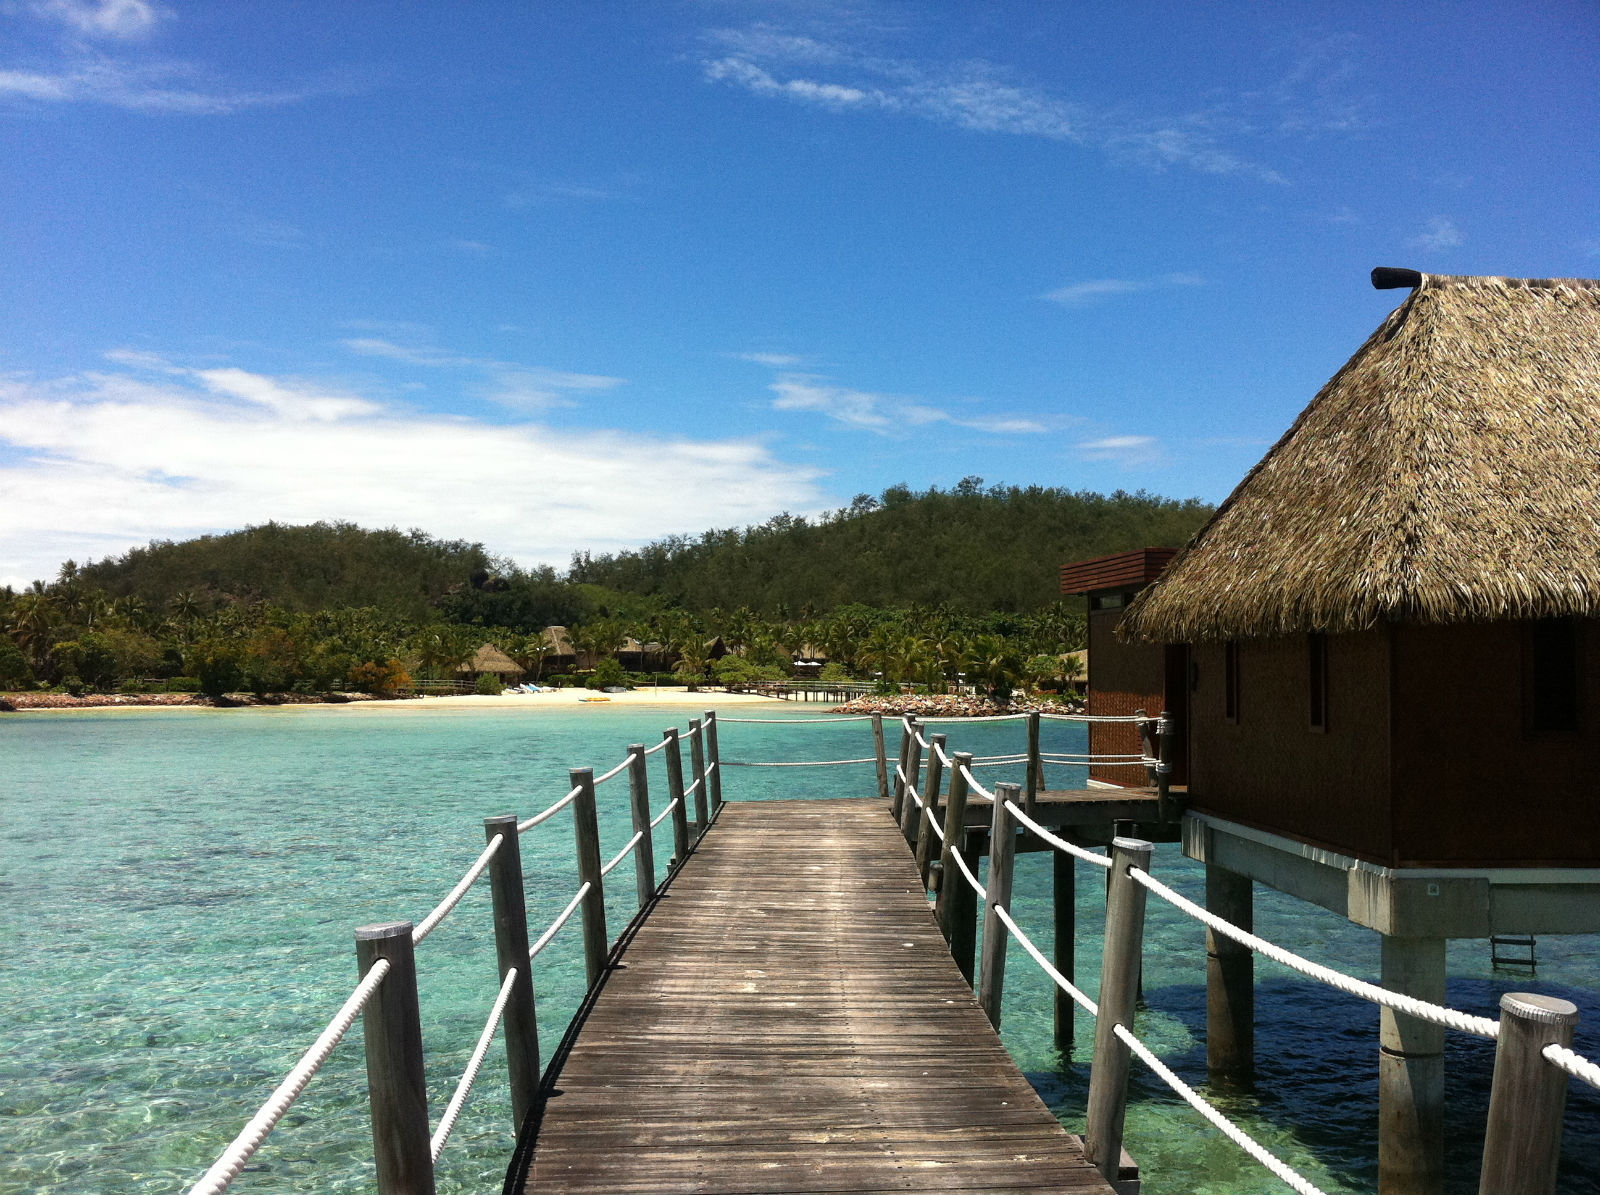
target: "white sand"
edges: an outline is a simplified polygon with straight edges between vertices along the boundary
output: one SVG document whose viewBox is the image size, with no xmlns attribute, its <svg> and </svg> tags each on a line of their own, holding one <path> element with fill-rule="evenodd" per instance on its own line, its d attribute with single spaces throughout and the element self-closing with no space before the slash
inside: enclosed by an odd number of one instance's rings
<svg viewBox="0 0 1600 1195">
<path fill-rule="evenodd" d="M 597 709 L 610 705 L 621 706 L 688 706 L 701 709 L 738 705 L 784 706 L 794 708 L 797 704 L 749 694 L 732 694 L 721 691 L 688 692 L 684 687 L 642 687 L 628 692 L 601 693 L 581 688 L 562 688 L 534 694 L 504 695 L 456 695 L 353 703 L 342 708 L 370 709 L 383 707 L 492 709 L 497 708 L 532 709 L 553 706 L 568 707 L 582 703 Z M 821 708 L 813 703 L 806 703 L 803 709 Z"/>
</svg>

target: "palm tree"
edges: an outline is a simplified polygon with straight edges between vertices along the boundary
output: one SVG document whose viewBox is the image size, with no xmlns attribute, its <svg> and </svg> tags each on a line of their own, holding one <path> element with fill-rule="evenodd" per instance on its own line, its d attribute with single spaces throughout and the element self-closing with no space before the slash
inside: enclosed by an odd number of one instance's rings
<svg viewBox="0 0 1600 1195">
<path fill-rule="evenodd" d="M 709 663 L 709 656 L 703 641 L 696 637 L 684 643 L 680 648 L 680 657 L 674 667 L 675 673 L 686 678 L 687 689 L 691 692 L 698 692 L 698 681 L 704 677 Z"/>
</svg>

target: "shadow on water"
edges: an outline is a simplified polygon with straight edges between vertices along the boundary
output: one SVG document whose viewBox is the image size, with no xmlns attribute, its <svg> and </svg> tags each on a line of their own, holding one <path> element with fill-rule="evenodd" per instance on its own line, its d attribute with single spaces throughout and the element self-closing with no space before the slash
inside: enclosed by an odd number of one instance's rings
<svg viewBox="0 0 1600 1195">
<path fill-rule="evenodd" d="M 1314 1159 L 1313 1181 L 1340 1189 L 1372 1191 L 1377 1184 L 1378 1008 L 1309 980 L 1274 978 L 1256 984 L 1256 1064 L 1253 1082 L 1210 1081 L 1205 1066 L 1206 991 L 1203 984 L 1170 985 L 1148 991 L 1138 1017 L 1137 1032 L 1181 1078 L 1274 1152 L 1298 1168 L 1302 1159 Z M 1452 1031 L 1446 1037 L 1446 1191 L 1476 1192 L 1494 1058 L 1494 1043 Z M 1282 1187 L 1194 1114 L 1178 1141 L 1141 1142 L 1140 1128 L 1171 1126 L 1182 1099 L 1135 1060 L 1130 1082 L 1126 1148 L 1146 1169 L 1148 1191 L 1164 1190 L 1157 1160 L 1166 1149 L 1235 1151 L 1243 1179 L 1254 1167 L 1264 1191 Z M 1448 990 L 1449 1005 L 1493 1017 L 1504 992 L 1529 991 L 1573 1001 L 1580 1013 L 1579 1051 L 1592 1055 L 1600 1035 L 1600 993 L 1563 984 L 1509 976 L 1492 979 L 1451 979 Z M 1600 1195 L 1600 1092 L 1573 1081 L 1568 1094 L 1558 1190 L 1569 1195 Z M 1069 1127 L 1080 1131 L 1088 1091 L 1090 1050 L 1080 1032 L 1074 1058 L 1055 1070 L 1028 1073 L 1037 1091 Z"/>
</svg>

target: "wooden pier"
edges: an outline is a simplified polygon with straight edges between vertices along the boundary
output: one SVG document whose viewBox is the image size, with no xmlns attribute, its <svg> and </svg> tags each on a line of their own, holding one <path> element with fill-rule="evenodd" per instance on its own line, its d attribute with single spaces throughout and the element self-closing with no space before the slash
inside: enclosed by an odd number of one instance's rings
<svg viewBox="0 0 1600 1195">
<path fill-rule="evenodd" d="M 902 834 L 879 800 L 737 802 L 724 806 L 716 825 L 624 942 L 549 1073 L 508 1175 L 507 1192 L 1112 1191 L 1013 1063 L 950 956 Z"/>
</svg>

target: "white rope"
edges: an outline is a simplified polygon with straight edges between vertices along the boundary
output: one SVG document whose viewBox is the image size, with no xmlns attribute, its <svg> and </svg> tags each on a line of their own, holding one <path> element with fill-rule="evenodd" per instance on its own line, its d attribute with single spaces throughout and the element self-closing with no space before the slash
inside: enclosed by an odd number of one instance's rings
<svg viewBox="0 0 1600 1195">
<path fill-rule="evenodd" d="M 188 1195 L 219 1195 L 227 1189 L 341 1040 L 390 970 L 391 964 L 384 958 L 375 962 L 323 1032 L 206 1173 L 190 1190 Z"/>
<path fill-rule="evenodd" d="M 636 831 L 623 849 L 606 864 L 602 868 L 600 873 L 602 878 L 609 874 L 637 845 L 643 837 L 644 831 Z"/>
<path fill-rule="evenodd" d="M 924 750 L 931 750 L 931 743 L 922 735 L 920 731 L 915 731 L 913 737 L 920 747 Z"/>
<path fill-rule="evenodd" d="M 679 735 L 680 741 L 686 741 L 700 735 L 703 728 L 702 726 L 695 726 Z"/>
<path fill-rule="evenodd" d="M 533 816 L 526 820 L 518 823 L 517 829 L 520 834 L 534 827 L 558 813 L 574 800 L 582 790 L 582 786 L 575 786 L 568 794 L 542 812 Z"/>
<path fill-rule="evenodd" d="M 717 722 L 721 723 L 801 725 L 869 720 L 872 715 L 852 715 L 848 716 L 787 719 L 736 718 L 718 716 Z"/>
<path fill-rule="evenodd" d="M 931 716 L 915 715 L 920 725 L 935 722 L 962 722 L 960 723 L 1015 720 L 1025 718 L 1027 714 L 1019 713 L 1002 715 L 974 715 L 970 716 L 954 715 L 939 715 Z"/>
<path fill-rule="evenodd" d="M 674 798 L 661 813 L 650 822 L 650 828 L 653 830 L 675 810 L 681 803 L 681 798 Z"/>
<path fill-rule="evenodd" d="M 1077 1003 L 1092 1015 L 1098 1016 L 1098 1008 L 1094 1001 L 1061 974 L 1013 920 L 1008 912 L 1001 906 L 995 905 L 994 910 L 1013 937 L 1017 940 L 1054 982 Z"/>
<path fill-rule="evenodd" d="M 785 762 L 757 761 L 742 761 L 732 760 L 722 761 L 726 766 L 739 767 L 803 767 L 853 765 L 876 763 L 876 756 L 862 759 L 851 759 Z"/>
<path fill-rule="evenodd" d="M 601 775 L 594 778 L 592 782 L 595 788 L 613 778 L 629 767 L 632 756 L 623 759 L 621 763 Z"/>
<path fill-rule="evenodd" d="M 1593 1087 L 1600 1088 L 1600 1066 L 1567 1048 L 1552 1042 L 1541 1050 L 1542 1056 L 1553 1065 Z"/>
<path fill-rule="evenodd" d="M 685 798 L 691 795 L 701 786 L 703 778 L 699 778 L 685 788 L 684 793 Z"/>
<path fill-rule="evenodd" d="M 591 888 L 591 884 L 585 880 L 564 910 L 552 923 L 534 944 L 530 947 L 529 954 L 530 962 L 548 944 L 567 922 Z"/>
<path fill-rule="evenodd" d="M 1075 714 L 1062 714 L 1041 711 L 1040 716 L 1047 719 L 1085 723 L 1154 723 L 1159 720 L 1155 717 L 1131 715 L 1124 716 Z"/>
<path fill-rule="evenodd" d="M 505 976 L 487 1022 L 455 1091 L 430 1141 L 432 1160 L 436 1163 L 441 1155 L 478 1074 L 502 1017 L 517 973 L 516 968 L 510 968 Z"/>
<path fill-rule="evenodd" d="M 1029 816 L 1014 801 L 1007 801 L 1006 807 L 1021 824 L 1051 846 L 1074 857 L 1104 868 L 1111 868 L 1112 862 L 1108 856 L 1099 854 L 1065 840 L 1050 832 Z"/>
<path fill-rule="evenodd" d="M 947 755 L 940 745 L 935 744 L 934 751 L 941 761 L 942 765 L 947 768 L 954 768 L 954 763 L 951 757 Z"/>
<path fill-rule="evenodd" d="M 1413 1017 L 1459 1031 L 1493 1039 L 1498 1036 L 1499 1026 L 1496 1021 L 1464 1013 L 1436 1004 L 1389 991 L 1377 985 L 1362 981 L 1304 958 L 1235 926 L 1177 893 L 1139 868 L 1132 867 L 1129 873 L 1136 881 L 1182 911 L 1220 933 L 1279 963 L 1340 990 Z"/>
<path fill-rule="evenodd" d="M 1066 763 L 1077 762 L 1089 763 L 1119 761 L 1132 761 L 1149 765 L 1155 764 L 1159 760 L 1139 754 L 1106 754 L 1066 753 L 1042 753 L 1040 758 L 1046 761 Z"/>
<path fill-rule="evenodd" d="M 654 746 L 644 750 L 642 754 L 647 757 L 661 750 L 668 745 L 671 740 L 664 738 Z"/>
<path fill-rule="evenodd" d="M 931 829 L 941 844 L 942 844 L 945 838 L 945 833 L 939 823 L 939 819 L 930 814 L 927 820 Z"/>
<path fill-rule="evenodd" d="M 951 859 L 981 900 L 986 900 L 987 896 L 986 890 L 969 868 L 960 849 L 953 849 L 951 853 Z"/>
<path fill-rule="evenodd" d="M 1113 1026 L 1113 1032 L 1179 1095 L 1207 1120 L 1281 1180 L 1301 1195 L 1323 1195 L 1322 1191 L 1276 1157 L 1212 1106 L 1174 1073 L 1124 1026 L 1120 1024 Z"/>
<path fill-rule="evenodd" d="M 1013 767 L 1026 761 L 1027 756 L 1015 757 L 1017 758 L 1002 757 L 996 758 L 992 757 L 986 760 L 975 760 L 972 766 L 976 768 Z"/>
<path fill-rule="evenodd" d="M 412 934 L 413 945 L 419 944 L 443 921 L 482 874 L 504 841 L 504 834 L 497 834 L 488 844 L 478 858 L 448 895 L 423 921 L 414 927 Z"/>
<path fill-rule="evenodd" d="M 961 773 L 967 780 L 971 791 L 975 792 L 992 803 L 995 798 L 994 793 L 987 789 L 975 778 L 967 767 L 960 768 Z"/>
</svg>

